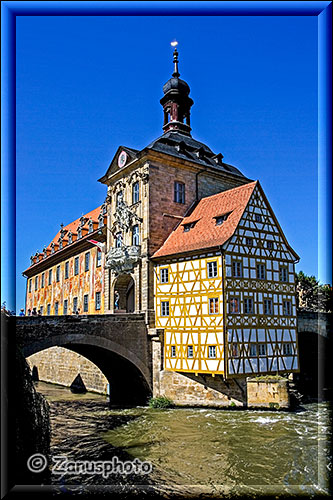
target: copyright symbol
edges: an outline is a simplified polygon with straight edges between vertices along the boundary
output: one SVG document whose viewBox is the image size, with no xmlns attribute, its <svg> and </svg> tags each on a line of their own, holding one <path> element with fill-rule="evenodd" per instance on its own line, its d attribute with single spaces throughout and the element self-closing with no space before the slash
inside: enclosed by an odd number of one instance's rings
<svg viewBox="0 0 333 500">
<path fill-rule="evenodd" d="M 47 461 L 46 457 L 42 454 L 37 453 L 29 457 L 27 461 L 27 466 L 30 471 L 35 473 L 39 473 L 43 471 L 47 466 Z"/>
</svg>

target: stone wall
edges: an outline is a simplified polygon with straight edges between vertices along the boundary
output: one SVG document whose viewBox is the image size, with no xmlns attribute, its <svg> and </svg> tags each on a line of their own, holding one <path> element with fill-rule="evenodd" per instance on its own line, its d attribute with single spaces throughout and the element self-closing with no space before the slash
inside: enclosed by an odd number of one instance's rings
<svg viewBox="0 0 333 500">
<path fill-rule="evenodd" d="M 70 387 L 75 378 L 80 374 L 87 390 L 103 394 L 107 394 L 107 389 L 108 381 L 99 368 L 86 358 L 68 349 L 60 347 L 51 347 L 33 355 L 27 358 L 29 364 L 31 369 L 36 365 L 38 372 L 39 380 L 46 382 L 59 384 L 68 387 Z"/>
<path fill-rule="evenodd" d="M 160 371 L 158 385 L 154 382 L 158 388 L 158 394 L 156 390 L 155 396 L 164 396 L 172 400 L 176 405 L 185 406 L 220 407 L 236 406 L 241 407 L 246 406 L 246 379 L 242 379 L 225 381 L 222 377 L 216 376 L 187 374 L 163 370 Z"/>
<path fill-rule="evenodd" d="M 263 380 L 256 378 L 247 378 L 247 405 L 250 409 L 252 407 L 263 408 L 289 408 L 290 404 L 288 386 L 288 380 L 283 378 L 278 379 L 274 378 L 269 379 L 268 377 Z"/>
</svg>

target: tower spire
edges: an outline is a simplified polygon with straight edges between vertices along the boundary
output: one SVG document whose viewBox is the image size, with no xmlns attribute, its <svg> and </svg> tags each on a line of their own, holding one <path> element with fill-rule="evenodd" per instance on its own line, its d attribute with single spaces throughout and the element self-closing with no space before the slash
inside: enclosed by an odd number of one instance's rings
<svg viewBox="0 0 333 500">
<path fill-rule="evenodd" d="M 178 52 L 176 46 L 173 53 L 174 71 L 172 75 L 173 77 L 177 78 L 181 75 L 180 74 L 178 70 Z"/>
<path fill-rule="evenodd" d="M 171 131 L 177 131 L 184 134 L 189 135 L 191 130 L 190 123 L 190 109 L 193 104 L 193 100 L 189 97 L 190 89 L 187 83 L 179 78 L 180 75 L 178 67 L 178 51 L 176 47 L 179 43 L 177 41 L 173 41 L 170 46 L 174 47 L 173 55 L 174 71 L 171 78 L 166 83 L 163 87 L 163 91 L 164 95 L 160 101 L 164 112 L 164 122 L 163 127 L 164 133 Z"/>
</svg>

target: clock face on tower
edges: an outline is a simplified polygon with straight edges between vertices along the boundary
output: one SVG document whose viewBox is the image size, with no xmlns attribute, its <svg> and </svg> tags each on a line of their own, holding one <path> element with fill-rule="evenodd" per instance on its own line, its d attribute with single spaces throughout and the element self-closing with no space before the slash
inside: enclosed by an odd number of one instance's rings
<svg viewBox="0 0 333 500">
<path fill-rule="evenodd" d="M 118 159 L 118 165 L 120 168 L 124 166 L 127 160 L 128 156 L 126 152 L 124 151 L 123 151 L 119 154 Z"/>
</svg>

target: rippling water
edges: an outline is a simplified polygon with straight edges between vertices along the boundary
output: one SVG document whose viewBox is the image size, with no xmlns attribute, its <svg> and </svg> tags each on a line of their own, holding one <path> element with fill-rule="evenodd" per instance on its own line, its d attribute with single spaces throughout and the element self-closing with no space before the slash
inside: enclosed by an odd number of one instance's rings
<svg viewBox="0 0 333 500">
<path fill-rule="evenodd" d="M 304 405 L 298 412 L 203 409 L 176 409 L 160 410 L 143 407 L 120 410 L 109 410 L 105 397 L 88 393 L 84 395 L 71 394 L 70 390 L 49 384 L 39 383 L 37 390 L 45 395 L 51 405 L 52 423 L 52 454 L 62 454 L 78 459 L 111 459 L 113 455 L 128 457 L 152 462 L 153 470 L 148 481 L 139 479 L 140 484 L 147 482 L 167 489 L 183 491 L 195 490 L 225 493 L 233 492 L 270 493 L 281 495 L 287 492 L 314 496 L 319 492 L 328 493 L 328 482 L 331 468 L 330 449 L 330 403 L 315 403 Z M 101 477 L 76 478 L 92 484 L 101 484 Z M 60 478 L 52 478 L 55 483 Z"/>
</svg>

